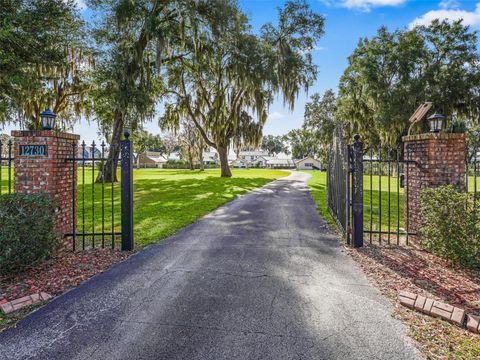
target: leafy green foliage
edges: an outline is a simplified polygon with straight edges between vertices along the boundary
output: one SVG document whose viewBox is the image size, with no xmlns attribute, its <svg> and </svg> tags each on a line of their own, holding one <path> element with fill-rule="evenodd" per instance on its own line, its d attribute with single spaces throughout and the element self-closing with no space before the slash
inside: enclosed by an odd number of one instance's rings
<svg viewBox="0 0 480 360">
<path fill-rule="evenodd" d="M 7 275 L 12 275 L 28 269 L 40 261 L 51 256 L 57 244 L 57 237 L 54 231 L 54 204 L 50 196 L 42 193 L 40 194 L 22 194 L 0 195 L 0 274 Z"/>
<path fill-rule="evenodd" d="M 165 151 L 165 146 L 160 135 L 152 134 L 145 130 L 139 129 L 133 134 L 131 139 L 134 147 L 134 151 L 138 154 L 144 153 L 146 151 L 154 151 L 159 152 L 163 154 Z"/>
<path fill-rule="evenodd" d="M 437 109 L 450 119 L 452 115 L 473 117 L 478 123 L 478 87 L 480 83 L 480 65 L 477 47 L 477 34 L 459 21 L 451 22 L 435 20 L 428 26 L 422 26 L 407 30 L 388 31 L 385 27 L 380 28 L 372 39 L 362 38 L 349 58 L 349 64 L 340 80 L 337 117 L 346 123 L 346 129 L 348 134 L 360 133 L 366 145 L 382 143 L 396 148 L 401 141 L 401 136 L 405 135 L 409 126 L 408 119 L 417 107 L 426 101 L 433 101 Z M 416 125 L 415 131 L 426 130 Z M 426 126 L 425 121 L 419 125 Z"/>
<path fill-rule="evenodd" d="M 133 1 L 89 0 L 89 6 L 99 14 L 99 20 L 94 30 L 94 37 L 100 50 L 94 78 L 95 90 L 91 93 L 94 100 L 94 110 L 102 131 L 116 151 L 110 152 L 104 177 L 107 181 L 116 181 L 116 170 L 119 154 L 119 147 L 124 127 L 129 128 L 133 133 L 146 120 L 152 119 L 155 114 L 155 106 L 169 85 L 164 81 L 174 65 L 188 53 L 187 45 L 199 41 L 199 36 L 221 21 L 223 13 L 228 14 L 227 0 L 192 0 L 178 1 L 174 0 L 158 1 L 143 0 Z M 203 31 L 198 31 L 201 24 Z M 100 183 L 102 178 L 97 179 Z"/>
<path fill-rule="evenodd" d="M 319 144 L 318 156 L 323 163 L 326 163 L 328 155 L 328 150 L 332 141 L 334 129 L 337 124 L 336 115 L 337 108 L 336 101 L 336 97 L 333 91 L 329 89 L 322 96 L 316 92 L 311 98 L 310 101 L 305 106 L 303 129 L 312 132 Z"/>
<path fill-rule="evenodd" d="M 283 136 L 279 136 L 267 135 L 262 137 L 261 149 L 267 151 L 271 155 L 275 155 L 283 152 L 284 153 L 288 154 L 289 150 L 287 145 Z"/>
<path fill-rule="evenodd" d="M 292 157 L 295 159 L 302 159 L 309 156 L 317 158 L 321 150 L 319 141 L 313 132 L 305 129 L 294 129 L 289 132 L 285 137 L 286 140 L 289 141 L 291 147 Z"/>
<path fill-rule="evenodd" d="M 162 128 L 177 129 L 182 119 L 190 121 L 198 128 L 207 145 L 216 149 L 219 154 L 223 177 L 231 177 L 227 159 L 228 147 L 232 145 L 237 149 L 250 146 L 257 147 L 261 139 L 263 127 L 267 118 L 267 111 L 276 94 L 282 94 L 284 102 L 292 108 L 300 89 L 309 87 L 316 78 L 317 70 L 312 62 L 311 53 L 316 42 L 323 33 L 323 17 L 313 12 L 305 1 L 298 0 L 287 2 L 279 12 L 277 25 L 267 24 L 263 26 L 260 35 L 253 33 L 247 18 L 233 1 L 224 2 L 228 9 L 222 9 L 222 18 L 210 29 L 204 26 L 199 28 L 188 37 L 195 40 L 187 44 L 188 54 L 169 71 L 168 90 L 171 95 L 165 107 L 165 115 L 159 120 Z"/>
<path fill-rule="evenodd" d="M 38 128 L 40 121 L 39 114 L 45 107 L 50 107 L 58 114 L 62 122 L 72 122 L 85 108 L 85 93 L 88 88 L 87 72 L 92 63 L 91 52 L 86 44 L 83 22 L 79 18 L 73 1 L 42 0 L 36 1 L 14 0 L 2 2 L 0 8 L 0 95 L 0 122 L 12 121 L 23 124 L 33 129 Z"/>
<path fill-rule="evenodd" d="M 480 229 L 478 201 L 474 202 L 474 194 L 460 193 L 455 190 L 453 186 L 449 185 L 433 189 L 425 189 L 421 195 L 421 214 L 422 218 L 421 239 L 421 245 L 428 250 L 437 255 L 447 259 L 457 264 L 467 267 L 476 267 L 480 266 Z"/>
</svg>

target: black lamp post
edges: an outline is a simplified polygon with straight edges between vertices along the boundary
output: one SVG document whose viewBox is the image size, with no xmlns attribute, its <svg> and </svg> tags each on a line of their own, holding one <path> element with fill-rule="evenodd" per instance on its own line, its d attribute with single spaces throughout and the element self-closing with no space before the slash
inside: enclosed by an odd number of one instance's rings
<svg viewBox="0 0 480 360">
<path fill-rule="evenodd" d="M 429 123 L 430 127 L 430 131 L 434 133 L 437 133 L 441 131 L 443 121 L 445 118 L 445 116 L 440 113 L 436 112 L 434 114 L 429 117 L 428 118 Z"/>
<path fill-rule="evenodd" d="M 46 109 L 40 114 L 42 123 L 42 129 L 45 130 L 52 130 L 54 127 L 55 122 L 56 114 L 49 109 Z"/>
</svg>

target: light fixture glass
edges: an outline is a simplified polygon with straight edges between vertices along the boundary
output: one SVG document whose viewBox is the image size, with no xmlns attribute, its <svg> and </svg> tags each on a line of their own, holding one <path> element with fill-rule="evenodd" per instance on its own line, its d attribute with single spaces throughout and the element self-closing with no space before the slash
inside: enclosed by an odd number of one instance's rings
<svg viewBox="0 0 480 360">
<path fill-rule="evenodd" d="M 45 109 L 40 115 L 41 116 L 42 128 L 44 130 L 51 130 L 54 128 L 55 122 L 56 114 L 49 109 Z"/>
</svg>

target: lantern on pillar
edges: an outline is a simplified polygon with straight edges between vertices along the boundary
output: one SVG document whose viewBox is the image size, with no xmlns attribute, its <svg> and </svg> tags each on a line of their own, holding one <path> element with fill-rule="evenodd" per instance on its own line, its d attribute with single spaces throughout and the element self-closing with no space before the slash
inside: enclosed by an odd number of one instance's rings
<svg viewBox="0 0 480 360">
<path fill-rule="evenodd" d="M 428 118 L 429 123 L 430 127 L 430 132 L 437 133 L 441 131 L 443 121 L 445 118 L 445 116 L 440 113 L 436 112 L 434 114 L 429 117 Z"/>
<path fill-rule="evenodd" d="M 49 109 L 45 109 L 40 115 L 42 124 L 42 129 L 45 130 L 52 130 L 54 127 L 55 122 L 56 114 Z"/>
</svg>

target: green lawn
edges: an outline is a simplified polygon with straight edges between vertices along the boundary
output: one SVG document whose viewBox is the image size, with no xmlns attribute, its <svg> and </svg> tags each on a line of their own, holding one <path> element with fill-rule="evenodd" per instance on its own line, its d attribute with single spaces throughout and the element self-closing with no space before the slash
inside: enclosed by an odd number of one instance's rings
<svg viewBox="0 0 480 360">
<path fill-rule="evenodd" d="M 402 188 L 397 188 L 397 177 L 390 177 L 390 184 L 387 176 L 373 176 L 370 183 L 370 176 L 364 175 L 364 229 L 371 229 L 375 231 L 381 230 L 395 232 L 400 228 L 401 232 L 404 228 L 404 192 Z M 327 208 L 326 172 L 314 171 L 304 171 L 310 173 L 312 177 L 309 182 L 309 186 L 320 213 L 332 227 L 336 225 Z M 474 179 L 471 175 L 469 178 L 469 191 L 473 193 L 474 185 Z M 480 176 L 477 179 L 477 189 L 480 190 Z M 391 235 L 391 242 L 396 241 L 396 235 Z M 388 241 L 388 236 L 384 235 L 382 240 Z M 367 241 L 370 237 L 369 234 L 365 234 Z M 380 200 L 382 205 L 380 215 Z M 378 238 L 378 235 L 374 235 L 373 238 Z M 389 197 L 389 185 L 390 187 L 390 200 Z"/>
<path fill-rule="evenodd" d="M 372 229 L 377 230 L 381 219 L 382 231 L 387 229 L 389 222 L 388 212 L 390 200 L 390 229 L 396 229 L 398 218 L 398 209 L 400 209 L 400 227 L 403 227 L 403 188 L 397 193 L 397 179 L 392 177 L 390 180 L 390 186 L 391 192 L 389 201 L 388 194 L 388 177 L 382 175 L 381 182 L 379 176 L 372 177 L 372 191 L 370 191 L 370 176 L 364 176 L 364 223 L 365 228 L 370 228 L 370 218 L 372 221 Z M 326 172 L 314 171 L 304 171 L 312 175 L 309 181 L 309 186 L 311 190 L 312 196 L 317 204 L 320 214 L 333 226 L 335 223 L 328 210 L 327 203 Z M 382 213 L 380 218 L 380 200 L 382 205 Z M 400 204 L 398 207 L 398 200 Z"/>
<path fill-rule="evenodd" d="M 275 179 L 288 175 L 288 173 L 280 170 L 258 169 L 232 169 L 233 178 L 220 178 L 220 169 L 210 169 L 205 171 L 149 169 L 134 170 L 134 210 L 135 240 L 136 246 L 145 246 L 175 233 L 176 231 L 215 209 L 221 205 L 254 188 L 259 187 Z M 96 184 L 92 187 L 93 180 L 96 176 L 96 171 L 93 175 L 91 168 L 86 168 L 84 176 L 79 166 L 78 173 L 78 189 L 77 232 L 96 233 L 102 232 L 102 226 L 107 233 L 112 231 L 111 185 L 106 183 L 103 189 L 104 204 L 102 217 L 102 184 Z M 113 224 L 114 232 L 120 232 L 120 185 L 116 183 L 113 187 L 114 206 L 113 211 Z M 6 168 L 2 172 L 2 181 L 1 186 L 3 195 L 8 192 L 8 180 Z M 102 246 L 102 236 L 95 236 L 95 247 Z M 92 237 L 88 235 L 85 239 L 85 244 L 88 248 L 92 243 Z M 103 240 L 107 247 L 111 242 L 111 236 L 106 236 Z M 83 237 L 78 237 L 76 243 L 78 248 L 82 245 Z"/>
</svg>

